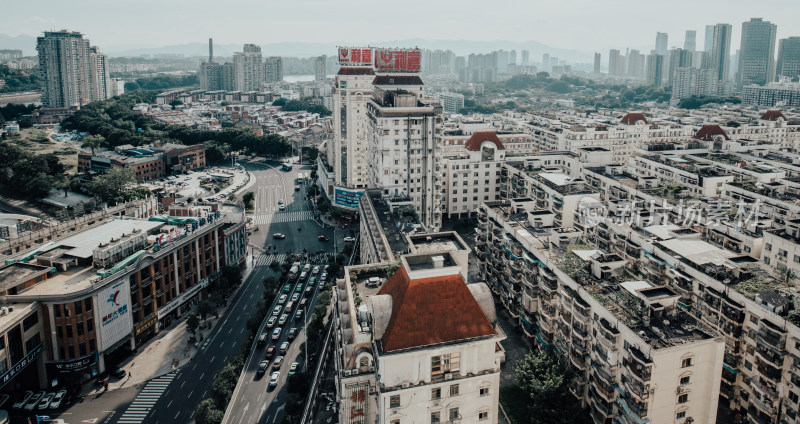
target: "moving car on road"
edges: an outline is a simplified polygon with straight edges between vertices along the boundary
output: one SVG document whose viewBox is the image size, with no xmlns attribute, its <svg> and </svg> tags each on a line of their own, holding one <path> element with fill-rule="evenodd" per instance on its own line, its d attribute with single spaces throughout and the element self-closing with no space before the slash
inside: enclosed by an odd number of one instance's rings
<svg viewBox="0 0 800 424">
<path fill-rule="evenodd" d="M 321 235 L 318 238 L 319 241 L 325 242 L 329 241 L 329 238 L 327 236 Z"/>
<path fill-rule="evenodd" d="M 272 358 L 275 352 L 275 346 L 269 346 L 267 349 L 265 356 L 265 359 L 268 360 Z"/>
<path fill-rule="evenodd" d="M 275 233 L 274 235 L 273 233 L 273 238 L 276 239 L 285 239 L 286 236 L 284 234 L 280 233 Z"/>
<path fill-rule="evenodd" d="M 274 340 L 278 340 L 280 337 L 282 331 L 283 330 L 279 327 L 273 331 L 272 338 Z"/>
<path fill-rule="evenodd" d="M 351 237 L 347 236 L 349 237 L 344 237 L 343 241 L 346 242 L 355 242 L 355 238 Z"/>
<path fill-rule="evenodd" d="M 288 374 L 290 375 L 294 375 L 296 372 L 299 366 L 299 363 L 294 361 L 290 367 Z"/>
<path fill-rule="evenodd" d="M 279 304 L 283 304 L 285 303 L 287 299 L 287 295 L 286 294 L 282 294 L 279 298 L 278 302 Z"/>
<path fill-rule="evenodd" d="M 287 336 L 289 341 L 290 341 L 294 340 L 297 334 L 297 329 L 298 328 L 294 327 L 290 329 Z"/>
<path fill-rule="evenodd" d="M 262 376 L 266 373 L 267 365 L 268 367 L 268 362 L 267 360 L 263 360 L 259 363 L 256 375 L 260 377 L 261 376 Z"/>
<path fill-rule="evenodd" d="M 280 375 L 280 373 L 278 372 L 273 372 L 270 378 L 269 385 L 270 388 L 275 388 L 277 385 Z"/>
<path fill-rule="evenodd" d="M 288 314 L 282 314 L 278 320 L 278 324 L 280 325 L 284 325 L 287 322 L 288 318 Z"/>
<path fill-rule="evenodd" d="M 312 269 L 312 274 L 318 274 L 320 270 L 320 266 L 314 266 L 313 271 Z"/>
<path fill-rule="evenodd" d="M 278 356 L 275 360 L 272 365 L 272 370 L 280 370 L 284 356 Z"/>
<path fill-rule="evenodd" d="M 287 351 L 289 346 L 289 342 L 284 342 L 280 345 L 279 352 L 282 354 L 280 355 L 285 355 Z"/>
<path fill-rule="evenodd" d="M 257 343 L 257 344 L 259 347 L 264 346 L 267 342 L 269 335 L 266 333 L 261 333 L 258 338 Z"/>
<path fill-rule="evenodd" d="M 277 319 L 277 318 L 275 315 L 271 315 L 267 322 L 267 328 L 272 328 L 275 326 Z"/>
</svg>

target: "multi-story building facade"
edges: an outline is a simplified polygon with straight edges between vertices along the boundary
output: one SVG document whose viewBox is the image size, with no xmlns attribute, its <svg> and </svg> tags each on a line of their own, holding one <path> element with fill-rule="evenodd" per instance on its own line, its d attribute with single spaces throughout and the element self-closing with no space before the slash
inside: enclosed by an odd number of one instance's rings
<svg viewBox="0 0 800 424">
<path fill-rule="evenodd" d="M 326 70 L 327 60 L 327 56 L 323 55 L 316 58 L 314 62 L 315 77 L 315 81 L 325 81 L 327 74 Z"/>
<path fill-rule="evenodd" d="M 158 216 L 148 219 L 114 219 L 102 221 L 77 232 L 72 232 L 7 258 L 4 268 L 0 302 L 8 309 L 23 311 L 34 308 L 38 316 L 22 320 L 28 342 L 25 355 L 42 355 L 44 360 L 37 363 L 36 371 L 26 371 L 19 375 L 27 379 L 13 383 L 28 388 L 49 386 L 54 380 L 61 384 L 84 383 L 94 372 L 101 372 L 118 364 L 106 362 L 118 351 L 132 350 L 165 328 L 199 301 L 207 285 L 219 276 L 223 266 L 240 264 L 247 243 L 243 224 L 226 224 L 223 216 L 216 212 L 196 217 L 180 218 Z M 43 331 L 41 338 L 31 340 L 30 332 L 38 322 Z"/>
<path fill-rule="evenodd" d="M 745 104 L 770 107 L 800 107 L 800 83 L 796 82 L 792 82 L 783 76 L 780 81 L 769 83 L 763 86 L 755 85 L 748 85 L 743 87 L 742 94 L 742 99 Z"/>
<path fill-rule="evenodd" d="M 342 66 L 334 79 L 333 100 L 333 116 L 334 138 L 329 151 L 328 158 L 334 168 L 334 173 L 337 184 L 355 188 L 364 188 L 367 184 L 367 171 L 370 167 L 367 154 L 368 127 L 367 110 L 367 104 L 372 95 L 375 74 L 370 66 Z"/>
<path fill-rule="evenodd" d="M 129 146 L 121 146 L 112 152 L 96 152 L 94 156 L 89 152 L 78 152 L 78 173 L 85 173 L 94 172 L 101 173 L 111 168 L 127 168 L 132 170 L 136 179 L 142 181 L 157 179 L 173 173 L 181 173 L 191 170 L 205 168 L 205 146 L 201 144 L 190 146 L 171 144 L 135 147 Z"/>
<path fill-rule="evenodd" d="M 725 343 L 714 329 L 693 317 L 679 306 L 677 293 L 649 277 L 627 275 L 622 271 L 625 260 L 621 254 L 599 249 L 568 251 L 551 243 L 562 236 L 557 225 L 548 231 L 535 225 L 534 219 L 540 216 L 538 209 L 529 198 L 512 201 L 486 203 L 481 208 L 477 234 L 479 267 L 495 295 L 528 336 L 544 347 L 549 347 L 571 364 L 576 376 L 569 386 L 571 392 L 589 411 L 594 423 L 697 422 L 715 422 Z M 640 250 L 632 247 L 629 251 L 638 257 Z M 564 255 L 574 255 L 575 264 Z"/>
<path fill-rule="evenodd" d="M 272 56 L 265 59 L 264 65 L 265 69 L 264 76 L 265 74 L 265 82 L 269 83 L 282 82 L 284 76 L 283 65 L 283 61 L 281 57 L 276 56 Z"/>
<path fill-rule="evenodd" d="M 423 98 L 423 82 L 416 73 L 394 73 L 375 76 L 373 94 L 366 106 L 368 121 L 368 160 L 371 165 L 367 170 L 369 187 L 382 187 L 385 196 L 406 199 L 413 205 L 422 225 L 430 231 L 436 231 L 441 225 L 441 160 L 442 148 L 441 144 L 443 112 L 440 104 L 430 99 Z"/>
<path fill-rule="evenodd" d="M 775 81 L 775 50 L 777 26 L 760 18 L 752 18 L 751 20 L 743 23 L 742 28 L 741 45 L 738 57 L 739 63 L 737 75 L 737 84 L 739 89 L 749 84 L 762 85 Z"/>
<path fill-rule="evenodd" d="M 107 57 L 89 44 L 89 40 L 84 38 L 81 33 L 64 31 L 47 32 L 37 39 L 37 49 L 39 57 L 39 67 L 44 83 L 42 102 L 45 107 L 52 108 L 60 108 L 84 105 L 92 101 L 103 100 L 109 97 L 108 88 L 109 71 L 107 65 Z"/>
<path fill-rule="evenodd" d="M 463 94 L 446 92 L 447 93 L 440 93 L 438 96 L 442 104 L 443 108 L 446 113 L 459 113 L 464 106 L 464 98 Z"/>
<path fill-rule="evenodd" d="M 240 91 L 259 91 L 264 80 L 264 66 L 262 60 L 261 48 L 253 44 L 245 44 L 242 52 L 235 52 L 233 56 L 234 80 L 234 89 Z"/>
<path fill-rule="evenodd" d="M 779 40 L 778 57 L 776 68 L 777 76 L 782 76 L 794 79 L 800 76 L 800 37 L 791 37 Z"/>
<path fill-rule="evenodd" d="M 716 79 L 722 83 L 729 80 L 730 63 L 731 37 L 732 28 L 730 24 L 721 24 L 714 25 L 711 50 L 712 56 L 711 68 L 716 69 Z"/>
<path fill-rule="evenodd" d="M 334 364 L 339 411 L 339 422 L 349 424 L 419 422 L 430 423 L 460 422 L 467 423 L 497 423 L 500 367 L 506 356 L 499 343 L 506 337 L 498 326 L 491 294 L 484 283 L 466 284 L 451 252 L 441 252 L 401 256 L 401 265 L 379 289 L 370 288 L 367 284 L 372 275 L 386 275 L 387 264 L 346 267 L 344 279 L 338 281 L 334 294 L 336 325 L 333 331 L 336 345 Z"/>
</svg>

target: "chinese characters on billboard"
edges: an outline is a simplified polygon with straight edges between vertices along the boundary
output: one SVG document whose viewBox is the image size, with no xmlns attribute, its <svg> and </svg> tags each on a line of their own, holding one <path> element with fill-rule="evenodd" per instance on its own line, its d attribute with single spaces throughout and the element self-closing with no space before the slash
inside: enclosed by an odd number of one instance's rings
<svg viewBox="0 0 800 424">
<path fill-rule="evenodd" d="M 371 48 L 362 48 L 338 47 L 338 61 L 341 66 L 362 66 L 373 65 L 375 70 L 381 72 L 419 72 L 421 68 L 421 49 Z"/>
<path fill-rule="evenodd" d="M 371 65 L 373 56 L 373 48 L 361 48 L 339 47 L 338 50 L 338 61 L 341 66 L 358 66 Z"/>
<path fill-rule="evenodd" d="M 359 199 L 365 193 L 362 191 L 350 190 L 342 188 L 336 187 L 334 191 L 334 206 L 341 207 L 349 209 L 354 210 L 358 209 Z"/>
<path fill-rule="evenodd" d="M 130 312 L 130 294 L 129 283 L 126 278 L 108 287 L 95 296 L 94 301 L 96 306 L 97 321 L 99 325 L 100 332 L 99 345 L 100 350 L 104 350 L 131 333 L 133 329 L 132 318 Z"/>
<path fill-rule="evenodd" d="M 398 72 L 420 72 L 421 52 L 419 49 L 376 49 L 375 54 L 375 70 L 385 72 L 389 71 Z"/>
</svg>

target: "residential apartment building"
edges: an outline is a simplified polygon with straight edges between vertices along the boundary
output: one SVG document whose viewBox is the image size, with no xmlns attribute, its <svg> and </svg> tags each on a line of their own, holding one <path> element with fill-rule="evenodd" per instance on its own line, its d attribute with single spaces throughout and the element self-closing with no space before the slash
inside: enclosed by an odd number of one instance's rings
<svg viewBox="0 0 800 424">
<path fill-rule="evenodd" d="M 464 106 L 464 98 L 463 94 L 457 93 L 442 93 L 438 95 L 443 107 L 445 113 L 458 113 Z"/>
<path fill-rule="evenodd" d="M 367 173 L 370 166 L 367 155 L 368 125 L 367 104 L 373 93 L 373 83 L 376 75 L 370 66 L 342 66 L 334 78 L 333 101 L 333 127 L 334 137 L 333 142 L 329 143 L 328 159 L 334 169 L 336 184 L 354 188 L 364 188 L 367 184 Z"/>
<path fill-rule="evenodd" d="M 441 225 L 441 160 L 442 148 L 441 144 L 443 111 L 439 103 L 423 97 L 423 82 L 416 73 L 377 74 L 373 83 L 373 96 L 368 101 L 366 106 L 368 121 L 367 133 L 368 161 L 372 165 L 367 169 L 368 187 L 382 187 L 384 196 L 408 200 L 413 205 L 422 225 L 430 231 L 436 231 Z"/>
<path fill-rule="evenodd" d="M 337 282 L 333 300 L 335 306 L 334 351 L 335 382 L 339 407 L 339 422 L 351 424 L 419 422 L 430 423 L 460 422 L 467 423 L 497 423 L 500 374 L 500 366 L 506 357 L 500 343 L 506 337 L 496 322 L 496 315 L 491 294 L 485 283 L 467 284 L 450 251 L 401 256 L 401 266 L 378 288 L 370 287 L 369 282 L 376 275 L 385 276 L 389 264 L 350 266 L 345 269 L 345 278 Z"/>
<path fill-rule="evenodd" d="M 281 57 L 276 56 L 272 56 L 265 59 L 264 68 L 265 66 L 264 76 L 265 74 L 265 82 L 269 83 L 282 82 L 284 76 L 283 65 L 283 61 Z"/>
<path fill-rule="evenodd" d="M 776 70 L 777 76 L 783 76 L 794 79 L 795 78 L 800 77 L 800 37 L 790 37 L 779 41 L 778 54 L 778 58 L 776 66 Z"/>
<path fill-rule="evenodd" d="M 796 82 L 792 82 L 783 76 L 780 81 L 769 83 L 763 86 L 755 85 L 748 85 L 743 87 L 742 94 L 743 103 L 756 106 L 777 107 L 800 107 L 800 83 Z"/>
<path fill-rule="evenodd" d="M 541 346 L 550 348 L 571 364 L 576 375 L 569 385 L 570 391 L 587 409 L 594 423 L 693 422 L 714 422 L 716 418 L 725 342 L 713 329 L 696 319 L 680 307 L 676 292 L 647 277 L 626 274 L 623 270 L 624 259 L 619 253 L 597 249 L 566 251 L 566 243 L 553 245 L 560 237 L 559 225 L 548 230 L 534 224 L 539 210 L 530 199 L 486 203 L 481 208 L 476 238 L 479 267 L 493 292 L 526 334 Z"/>
<path fill-rule="evenodd" d="M 235 52 L 233 56 L 234 89 L 238 91 L 259 91 L 264 80 L 264 66 L 262 60 L 261 48 L 253 44 L 245 44 L 242 52 Z"/>
<path fill-rule="evenodd" d="M 39 67 L 44 87 L 42 102 L 45 107 L 52 108 L 62 108 L 83 105 L 93 101 L 102 100 L 109 98 L 108 84 L 109 74 L 107 63 L 107 56 L 99 52 L 96 47 L 90 46 L 89 41 L 79 32 L 63 31 L 46 31 L 43 36 L 37 38 L 37 49 L 39 57 Z"/>
<path fill-rule="evenodd" d="M 738 57 L 739 62 L 737 76 L 737 84 L 739 89 L 746 85 L 762 85 L 775 81 L 775 54 L 777 26 L 760 18 L 752 18 L 751 20 L 743 23 L 742 28 L 741 44 Z"/>
</svg>

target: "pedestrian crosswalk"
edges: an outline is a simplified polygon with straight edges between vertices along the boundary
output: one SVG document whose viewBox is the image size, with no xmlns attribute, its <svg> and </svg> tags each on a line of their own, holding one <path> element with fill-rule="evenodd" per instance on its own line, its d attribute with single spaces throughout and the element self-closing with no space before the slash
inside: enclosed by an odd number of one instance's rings
<svg viewBox="0 0 800 424">
<path fill-rule="evenodd" d="M 286 253 L 281 253 L 279 254 L 262 254 L 255 259 L 255 266 L 268 266 L 275 262 L 279 264 L 283 264 L 283 263 L 291 260 Z M 317 263 L 322 263 L 326 262 L 329 257 L 334 257 L 335 255 L 329 252 L 324 253 L 316 254 L 311 254 L 311 257 L 308 259 L 313 259 L 312 262 Z"/>
<path fill-rule="evenodd" d="M 276 254 L 263 254 L 258 257 L 255 262 L 255 266 L 268 266 L 274 262 L 281 264 L 286 261 L 287 253 Z"/>
<path fill-rule="evenodd" d="M 311 211 L 306 210 L 304 211 L 294 211 L 271 213 L 253 215 L 253 220 L 255 225 L 261 225 L 274 223 L 291 222 L 311 220 L 313 215 Z"/>
<path fill-rule="evenodd" d="M 142 390 L 123 414 L 117 422 L 121 424 L 137 424 L 143 422 L 152 408 L 156 403 L 172 381 L 176 377 L 176 372 L 171 372 L 160 377 L 151 380 Z"/>
</svg>

